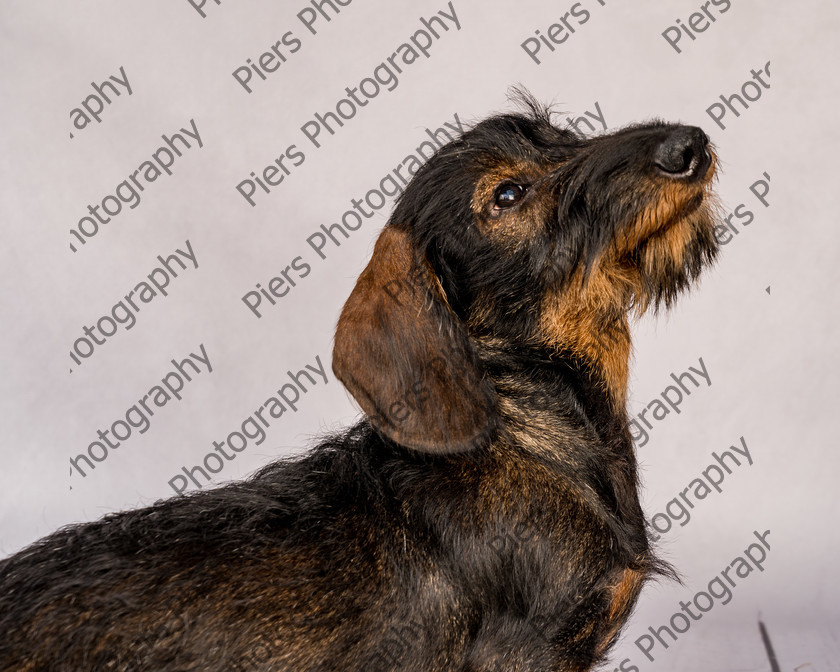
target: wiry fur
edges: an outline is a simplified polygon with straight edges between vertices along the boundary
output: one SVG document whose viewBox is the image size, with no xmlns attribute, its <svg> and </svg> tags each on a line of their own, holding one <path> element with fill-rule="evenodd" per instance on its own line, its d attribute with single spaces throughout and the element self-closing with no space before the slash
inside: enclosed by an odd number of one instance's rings
<svg viewBox="0 0 840 672">
<path fill-rule="evenodd" d="M 353 671 L 372 670 L 492 672 L 584 671 L 602 662 L 647 579 L 668 569 L 652 555 L 638 498 L 636 464 L 624 407 L 629 339 L 628 310 L 670 304 L 716 254 L 708 189 L 715 161 L 697 130 L 655 122 L 588 139 L 552 124 L 549 112 L 527 100 L 528 112 L 491 117 L 439 151 L 418 173 L 404 193 L 339 321 L 333 367 L 368 415 L 352 429 L 325 439 L 305 457 L 270 464 L 251 479 L 61 530 L 0 563 L 0 671 Z M 499 211 L 492 206 L 498 187 L 507 183 L 526 185 L 518 205 Z"/>
</svg>

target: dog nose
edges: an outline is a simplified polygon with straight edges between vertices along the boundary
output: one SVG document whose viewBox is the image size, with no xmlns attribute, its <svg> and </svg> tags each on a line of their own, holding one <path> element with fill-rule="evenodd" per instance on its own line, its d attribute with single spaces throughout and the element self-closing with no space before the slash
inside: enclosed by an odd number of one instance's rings
<svg viewBox="0 0 840 672">
<path fill-rule="evenodd" d="M 711 163 L 711 156 L 708 148 L 709 142 L 708 136 L 698 127 L 680 126 L 672 131 L 656 148 L 654 156 L 654 164 L 669 177 L 678 178 L 700 179 L 704 177 Z"/>
</svg>

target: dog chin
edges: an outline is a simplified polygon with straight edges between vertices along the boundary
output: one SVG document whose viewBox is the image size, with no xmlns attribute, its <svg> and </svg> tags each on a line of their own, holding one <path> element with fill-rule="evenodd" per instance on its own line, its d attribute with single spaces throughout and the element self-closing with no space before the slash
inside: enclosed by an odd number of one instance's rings
<svg viewBox="0 0 840 672">
<path fill-rule="evenodd" d="M 685 212 L 665 229 L 650 237 L 641 246 L 637 269 L 641 279 L 636 305 L 643 310 L 652 305 L 657 310 L 662 306 L 669 307 L 683 291 L 688 290 L 697 280 L 703 270 L 714 262 L 719 250 L 714 234 L 715 220 L 713 210 L 701 196 L 689 211 Z"/>
</svg>

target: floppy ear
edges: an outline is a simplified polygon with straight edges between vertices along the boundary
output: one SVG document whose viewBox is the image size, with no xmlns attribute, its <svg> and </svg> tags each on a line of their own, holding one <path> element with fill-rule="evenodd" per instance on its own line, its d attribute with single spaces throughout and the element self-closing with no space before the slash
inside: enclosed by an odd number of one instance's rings
<svg viewBox="0 0 840 672">
<path fill-rule="evenodd" d="M 350 392 L 378 430 L 399 444 L 428 453 L 451 453 L 475 448 L 488 438 L 495 421 L 495 391 L 486 378 L 464 327 L 447 303 L 442 289 L 427 260 L 415 254 L 406 231 L 388 224 L 379 236 L 372 256 L 344 307 L 338 323 L 333 354 L 333 371 Z"/>
</svg>

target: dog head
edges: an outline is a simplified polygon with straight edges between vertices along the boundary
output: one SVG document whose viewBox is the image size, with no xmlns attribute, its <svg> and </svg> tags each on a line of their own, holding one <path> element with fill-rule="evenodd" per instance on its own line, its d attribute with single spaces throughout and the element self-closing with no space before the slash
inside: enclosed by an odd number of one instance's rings
<svg viewBox="0 0 840 672">
<path fill-rule="evenodd" d="M 416 174 L 400 199 L 342 313 L 336 335 L 332 368 L 381 432 L 402 445 L 422 451 L 443 453 L 467 450 L 485 442 L 496 427 L 495 390 L 481 365 L 478 343 L 490 341 L 512 351 L 529 348 L 570 353 L 584 360 L 625 361 L 629 355 L 628 310 L 669 305 L 717 253 L 710 186 L 717 162 L 706 135 L 697 128 L 659 122 L 631 126 L 611 134 L 588 139 L 553 124 L 549 112 L 528 99 L 529 113 L 490 117 L 439 150 Z"/>
</svg>

